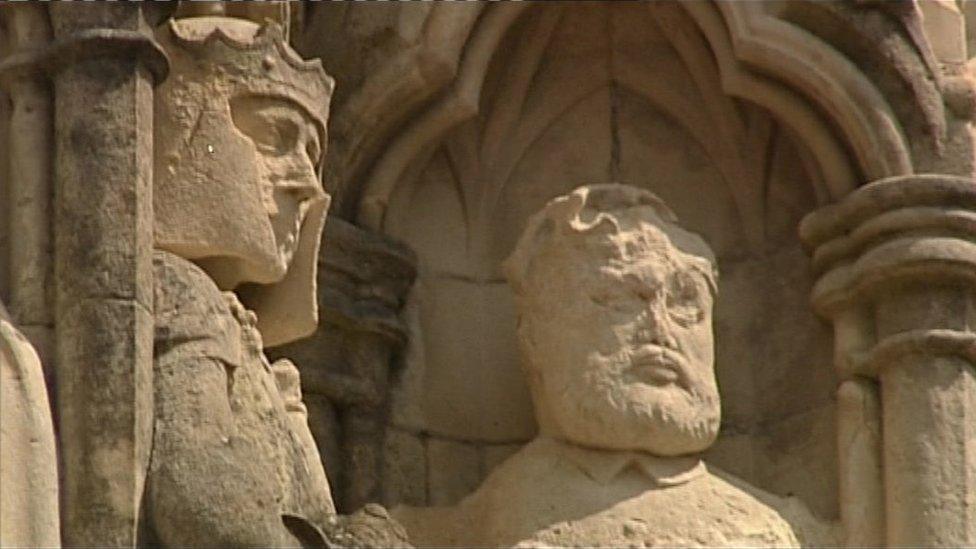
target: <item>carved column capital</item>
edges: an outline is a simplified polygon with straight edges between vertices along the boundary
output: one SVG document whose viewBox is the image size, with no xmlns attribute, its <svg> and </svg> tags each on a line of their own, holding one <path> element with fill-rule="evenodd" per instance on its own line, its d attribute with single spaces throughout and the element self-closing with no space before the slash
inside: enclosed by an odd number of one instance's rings
<svg viewBox="0 0 976 549">
<path fill-rule="evenodd" d="M 847 307 L 868 300 L 892 287 L 909 283 L 942 283 L 976 285 L 976 182 L 970 179 L 945 175 L 912 175 L 881 180 L 859 188 L 839 204 L 828 206 L 808 215 L 801 224 L 801 237 L 811 249 L 813 267 L 821 275 L 813 290 L 813 303 L 819 313 L 828 317 Z"/>
<path fill-rule="evenodd" d="M 801 236 L 812 252 L 812 266 L 819 276 L 812 293 L 813 307 L 823 316 L 843 323 L 856 312 L 867 314 L 878 307 L 886 307 L 897 296 L 904 296 L 924 290 L 931 296 L 933 287 L 949 293 L 948 299 L 966 300 L 965 294 L 976 288 L 976 182 L 965 178 L 943 175 L 912 175 L 881 180 L 859 188 L 840 203 L 823 208 L 807 216 L 801 225 Z M 900 326 L 874 334 L 879 340 L 865 349 L 840 373 L 875 376 L 881 359 L 896 348 L 904 350 L 908 347 L 917 352 L 927 349 L 934 353 L 973 353 L 965 342 L 972 338 L 965 321 L 953 308 L 937 311 L 914 311 L 909 308 L 897 311 Z"/>
</svg>

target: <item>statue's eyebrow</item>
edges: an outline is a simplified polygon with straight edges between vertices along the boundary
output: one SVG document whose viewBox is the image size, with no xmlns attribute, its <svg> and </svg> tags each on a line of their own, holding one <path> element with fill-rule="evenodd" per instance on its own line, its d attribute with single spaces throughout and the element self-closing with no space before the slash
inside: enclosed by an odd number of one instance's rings
<svg viewBox="0 0 976 549">
<path fill-rule="evenodd" d="M 704 283 L 708 288 L 713 297 L 717 296 L 718 292 L 717 283 L 713 274 L 701 266 L 693 263 L 689 266 L 689 270 L 697 276 L 697 278 L 701 278 Z"/>
</svg>

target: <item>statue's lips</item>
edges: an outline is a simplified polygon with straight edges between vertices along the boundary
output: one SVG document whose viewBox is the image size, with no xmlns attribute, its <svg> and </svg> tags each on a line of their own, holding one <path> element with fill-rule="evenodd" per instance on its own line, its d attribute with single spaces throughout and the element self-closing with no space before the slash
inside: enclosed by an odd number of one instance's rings
<svg viewBox="0 0 976 549">
<path fill-rule="evenodd" d="M 672 383 L 677 383 L 683 378 L 685 361 L 683 356 L 671 349 L 656 345 L 645 345 L 634 351 L 631 355 L 631 366 L 628 371 L 636 379 L 643 382 L 658 385 Z"/>
</svg>

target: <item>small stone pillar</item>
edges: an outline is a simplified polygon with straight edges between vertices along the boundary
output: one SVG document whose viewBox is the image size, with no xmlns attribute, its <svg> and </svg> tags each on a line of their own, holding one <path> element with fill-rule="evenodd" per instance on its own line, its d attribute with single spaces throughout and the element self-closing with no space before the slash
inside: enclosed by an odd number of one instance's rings
<svg viewBox="0 0 976 549">
<path fill-rule="evenodd" d="M 406 343 L 406 331 L 398 315 L 416 275 L 416 258 L 410 249 L 381 235 L 365 231 L 339 218 L 329 217 L 326 223 L 318 272 L 320 324 L 315 335 L 298 343 L 275 349 L 274 355 L 292 358 L 299 366 L 303 391 L 309 411 L 309 424 L 316 437 L 340 512 L 352 513 L 367 503 L 382 501 L 383 446 L 389 408 L 389 381 L 398 353 Z"/>
<path fill-rule="evenodd" d="M 976 366 L 976 182 L 970 179 L 938 175 L 913 175 L 886 179 L 859 188 L 839 203 L 810 214 L 801 225 L 801 235 L 813 251 L 813 264 L 820 276 L 812 292 L 815 310 L 835 323 L 836 364 L 843 380 L 838 393 L 842 520 L 848 545 L 935 546 L 971 546 L 976 544 Z"/>
<path fill-rule="evenodd" d="M 69 2 L 49 4 L 55 41 L 47 55 L 55 95 L 55 182 L 56 370 L 61 459 L 63 468 L 62 529 L 65 545 L 100 546 L 135 546 L 152 432 L 153 279 L 151 262 L 153 245 L 152 183 L 153 84 L 165 78 L 167 60 L 152 38 L 152 23 L 145 16 L 158 8 L 140 3 L 90 3 Z"/>
<path fill-rule="evenodd" d="M 2 229 L 9 234 L 9 256 L 10 296 L 9 307 L 16 324 L 39 352 L 46 367 L 50 365 L 53 340 L 53 305 L 50 300 L 49 283 L 52 273 L 51 257 L 52 251 L 51 223 L 53 136 L 52 100 L 50 83 L 44 71 L 45 52 L 52 38 L 46 5 L 38 3 L 18 3 L 0 6 L 0 16 L 5 22 L 10 36 L 11 50 L 0 62 L 0 85 L 9 95 L 11 106 L 8 149 L 9 173 L 1 174 L 6 180 L 7 203 L 2 204 L 10 224 Z"/>
</svg>

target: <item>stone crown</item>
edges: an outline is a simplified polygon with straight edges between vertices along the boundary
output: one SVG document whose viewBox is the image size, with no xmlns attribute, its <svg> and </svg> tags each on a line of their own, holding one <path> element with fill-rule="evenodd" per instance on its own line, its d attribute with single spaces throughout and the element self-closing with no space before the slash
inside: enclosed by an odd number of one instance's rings
<svg viewBox="0 0 976 549">
<path fill-rule="evenodd" d="M 169 47 L 171 59 L 177 74 L 188 69 L 208 72 L 211 78 L 217 78 L 226 82 L 234 93 L 246 93 L 283 97 L 296 102 L 316 120 L 324 137 L 330 99 L 334 88 L 334 80 L 325 72 L 320 59 L 304 60 L 287 44 L 284 29 L 276 22 L 267 20 L 261 25 L 239 19 L 220 17 L 193 17 L 169 21 L 167 26 L 173 45 L 185 51 L 187 56 L 181 60 Z M 254 25 L 252 38 L 225 31 L 216 19 L 237 25 Z M 180 67 L 179 64 L 191 64 L 195 67 Z"/>
</svg>

